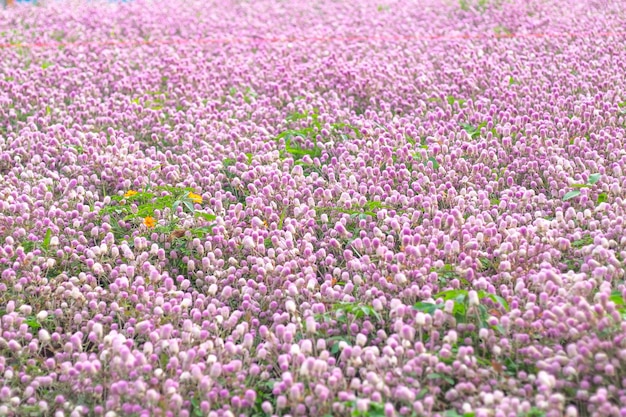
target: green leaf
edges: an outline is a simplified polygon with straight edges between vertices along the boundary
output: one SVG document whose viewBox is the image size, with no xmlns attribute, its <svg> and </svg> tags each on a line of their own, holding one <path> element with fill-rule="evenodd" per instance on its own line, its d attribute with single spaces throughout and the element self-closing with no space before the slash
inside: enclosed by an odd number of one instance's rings
<svg viewBox="0 0 626 417">
<path fill-rule="evenodd" d="M 593 239 L 590 235 L 586 235 L 579 239 L 572 242 L 572 247 L 576 248 L 578 249 L 591 244 L 593 243 Z"/>
<path fill-rule="evenodd" d="M 430 157 L 424 164 L 426 165 L 428 161 L 431 161 L 433 165 L 433 169 L 437 171 L 440 165 L 434 157 Z"/>
<path fill-rule="evenodd" d="M 542 410 L 536 407 L 532 407 L 525 415 L 525 417 L 545 417 L 546 413 Z"/>
<path fill-rule="evenodd" d="M 453 309 L 453 314 L 457 320 L 457 321 L 462 322 L 465 320 L 467 312 L 466 306 L 464 302 L 462 301 L 455 301 Z M 465 296 L 461 296 L 459 297 L 463 297 Z"/>
<path fill-rule="evenodd" d="M 480 327 L 484 328 L 488 327 L 487 319 L 489 313 L 486 306 L 482 304 L 478 306 L 479 317 Z"/>
<path fill-rule="evenodd" d="M 453 385 L 455 381 L 450 376 L 438 373 L 431 373 L 427 375 L 427 379 L 435 380 L 436 379 L 442 379 L 448 383 L 448 384 Z"/>
<path fill-rule="evenodd" d="M 140 207 L 139 206 L 136 217 L 135 215 L 129 215 L 128 217 L 132 218 L 137 217 L 143 217 L 152 216 L 153 214 L 153 208 L 149 205 L 144 205 Z"/>
<path fill-rule="evenodd" d="M 601 175 L 600 173 L 591 174 L 588 180 L 588 184 L 592 185 L 598 182 L 601 177 Z"/>
<path fill-rule="evenodd" d="M 49 227 L 46 232 L 45 236 L 43 240 L 42 247 L 43 250 L 46 251 L 49 249 L 51 238 L 51 230 Z"/>
<path fill-rule="evenodd" d="M 195 213 L 195 209 L 192 202 L 190 201 L 186 201 L 187 200 L 183 201 L 183 203 L 188 210 L 193 214 Z"/>
<path fill-rule="evenodd" d="M 311 150 L 298 148 L 288 146 L 290 147 L 286 147 L 286 152 L 290 154 L 294 157 L 297 158 L 301 158 L 306 155 L 308 155 L 312 157 L 312 158 L 321 156 L 321 152 L 319 149 L 315 149 Z"/>
<path fill-rule="evenodd" d="M 333 344 L 330 351 L 333 355 L 338 353 L 339 351 L 339 341 L 344 340 L 346 339 L 342 338 L 344 337 L 337 339 L 338 340 L 334 343 Z"/>
<path fill-rule="evenodd" d="M 623 306 L 626 304 L 623 297 L 621 292 L 619 291 L 612 291 L 609 300 L 613 302 L 618 306 Z"/>
<path fill-rule="evenodd" d="M 433 314 L 436 310 L 444 308 L 444 304 L 435 304 L 423 302 L 419 302 L 415 304 L 414 304 L 413 308 L 419 311 L 425 312 L 425 313 L 429 314 Z"/>
<path fill-rule="evenodd" d="M 379 201 L 368 201 L 364 206 L 365 209 L 367 210 L 371 210 L 383 208 L 386 207 Z"/>
<path fill-rule="evenodd" d="M 212 214 L 196 211 L 195 214 L 195 216 L 200 217 L 208 221 L 212 221 L 216 219 L 217 217 L 217 216 Z"/>
<path fill-rule="evenodd" d="M 278 230 L 282 230 L 284 222 L 285 219 L 287 214 L 288 206 L 284 206 L 279 218 L 278 226 Z"/>
<path fill-rule="evenodd" d="M 29 316 L 25 321 L 29 328 L 30 328 L 35 331 L 39 330 L 41 327 L 40 323 L 38 321 L 35 316 Z"/>
<path fill-rule="evenodd" d="M 286 117 L 286 121 L 295 121 L 303 119 L 305 119 L 308 117 L 308 113 L 306 113 L 294 112 Z"/>
<path fill-rule="evenodd" d="M 467 123 L 461 123 L 461 126 L 463 129 L 464 130 L 471 135 L 477 131 L 477 128 Z"/>
<path fill-rule="evenodd" d="M 466 123 L 462 123 L 460 124 L 463 129 L 469 134 L 472 139 L 474 139 L 480 136 L 480 133 L 481 129 L 487 125 L 487 122 L 482 122 L 476 127 Z"/>
<path fill-rule="evenodd" d="M 422 388 L 418 393 L 416 397 L 418 400 L 422 399 L 429 393 L 429 389 L 427 388 Z"/>
<path fill-rule="evenodd" d="M 213 227 L 217 224 L 213 224 L 208 226 L 195 228 L 190 231 L 192 235 L 196 237 L 201 238 L 212 232 Z"/>
<path fill-rule="evenodd" d="M 275 140 L 278 141 L 283 138 L 287 141 L 290 137 L 294 135 L 294 131 L 292 130 L 288 130 L 282 132 L 275 137 Z"/>
<path fill-rule="evenodd" d="M 28 253 L 33 251 L 35 246 L 35 242 L 31 241 L 25 241 L 21 243 L 25 253 Z"/>
<path fill-rule="evenodd" d="M 488 293 L 483 290 L 478 291 L 478 293 L 479 299 L 487 298 L 491 299 L 493 301 L 499 304 L 507 311 L 508 311 L 509 307 L 507 301 L 503 298 L 495 294 Z"/>
<path fill-rule="evenodd" d="M 450 290 L 441 292 L 434 295 L 433 298 L 437 299 L 438 298 L 443 298 L 444 300 L 445 301 L 453 299 L 458 298 L 460 295 L 465 296 L 467 295 L 468 291 L 463 289 L 457 289 L 455 290 Z"/>
<path fill-rule="evenodd" d="M 200 407 L 200 401 L 195 397 L 191 399 L 192 409 L 193 407 L 193 415 L 196 417 L 200 417 L 203 415 L 202 411 Z"/>
<path fill-rule="evenodd" d="M 606 202 L 608 199 L 608 194 L 606 193 L 600 193 L 598 196 L 597 201 L 598 205 L 600 203 Z"/>
<path fill-rule="evenodd" d="M 565 201 L 567 201 L 580 195 L 582 193 L 578 190 L 574 190 L 569 192 L 564 195 L 562 200 Z"/>
<path fill-rule="evenodd" d="M 506 333 L 506 332 L 503 326 L 499 324 L 495 326 L 494 325 L 494 329 L 498 331 L 501 335 L 505 335 Z"/>
<path fill-rule="evenodd" d="M 509 311 L 509 306 L 507 301 L 503 298 L 497 295 L 493 294 L 489 294 L 489 298 L 498 303 L 506 310 L 504 311 Z"/>
<path fill-rule="evenodd" d="M 480 270 L 483 271 L 487 270 L 493 267 L 493 263 L 487 258 L 485 257 L 480 257 L 479 260 L 480 266 Z"/>
</svg>

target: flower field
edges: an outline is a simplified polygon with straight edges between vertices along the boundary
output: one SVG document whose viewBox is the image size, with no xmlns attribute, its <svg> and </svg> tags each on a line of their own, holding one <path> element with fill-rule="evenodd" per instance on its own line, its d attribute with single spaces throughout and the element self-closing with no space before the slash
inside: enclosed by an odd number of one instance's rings
<svg viewBox="0 0 626 417">
<path fill-rule="evenodd" d="M 626 416 L 626 3 L 595 0 L 432 0 L 192 1 L 141 2 L 119 4 L 59 1 L 0 9 L 0 416 L 134 416 L 495 417 Z"/>
</svg>

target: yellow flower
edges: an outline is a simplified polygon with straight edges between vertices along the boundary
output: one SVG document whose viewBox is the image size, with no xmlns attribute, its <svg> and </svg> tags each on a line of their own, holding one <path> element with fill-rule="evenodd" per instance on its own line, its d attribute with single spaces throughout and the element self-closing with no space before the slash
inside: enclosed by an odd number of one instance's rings
<svg viewBox="0 0 626 417">
<path fill-rule="evenodd" d="M 188 196 L 194 203 L 201 204 L 203 200 L 201 195 L 196 194 L 191 192 L 188 195 Z"/>
<path fill-rule="evenodd" d="M 150 216 L 148 216 L 144 218 L 143 224 L 148 228 L 154 228 L 156 224 L 156 220 L 152 217 Z"/>
<path fill-rule="evenodd" d="M 128 190 L 124 195 L 125 198 L 131 197 L 138 194 L 138 192 L 133 190 Z"/>
</svg>

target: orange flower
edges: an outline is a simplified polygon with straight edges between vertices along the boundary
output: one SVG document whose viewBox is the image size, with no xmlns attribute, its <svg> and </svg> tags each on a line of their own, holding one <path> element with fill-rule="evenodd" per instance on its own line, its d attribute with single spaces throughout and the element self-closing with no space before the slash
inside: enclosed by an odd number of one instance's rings
<svg viewBox="0 0 626 417">
<path fill-rule="evenodd" d="M 148 216 L 144 218 L 143 224 L 148 228 L 154 228 L 156 224 L 156 220 L 152 217 L 150 216 Z"/>
<path fill-rule="evenodd" d="M 188 195 L 188 196 L 194 203 L 201 204 L 203 200 L 201 195 L 196 194 L 191 192 Z"/>
<path fill-rule="evenodd" d="M 124 195 L 125 198 L 131 197 L 138 194 L 138 192 L 133 190 L 128 190 Z"/>
</svg>

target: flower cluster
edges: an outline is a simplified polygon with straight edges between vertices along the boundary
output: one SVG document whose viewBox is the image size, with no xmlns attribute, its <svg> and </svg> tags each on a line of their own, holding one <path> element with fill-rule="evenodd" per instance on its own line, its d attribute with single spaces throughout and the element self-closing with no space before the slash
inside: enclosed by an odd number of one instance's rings
<svg viewBox="0 0 626 417">
<path fill-rule="evenodd" d="M 109 416 L 426 416 L 626 416 L 626 94 L 625 3 L 619 2 L 544 0 L 380 1 L 174 1 L 108 3 L 59 1 L 9 9 L 0 13 L 0 415 Z"/>
</svg>

